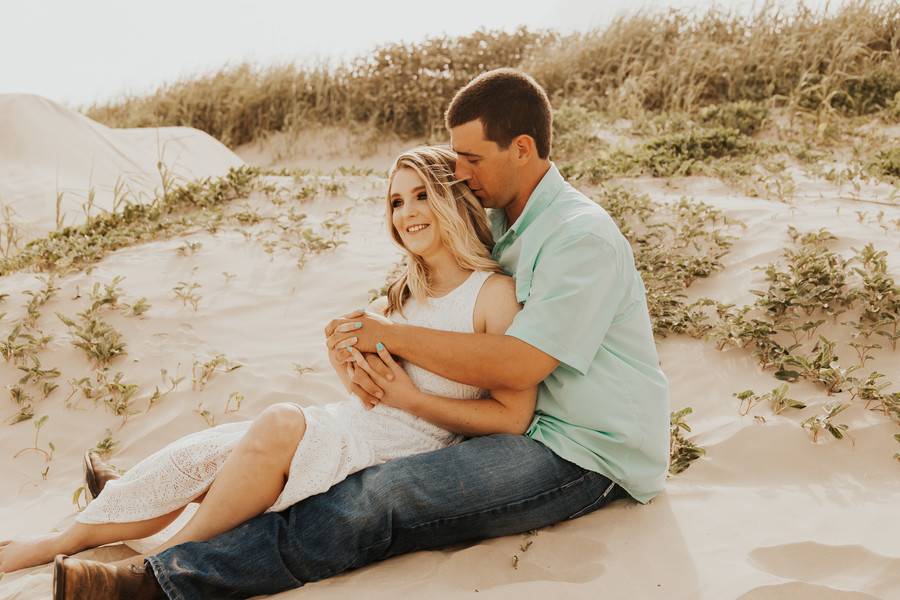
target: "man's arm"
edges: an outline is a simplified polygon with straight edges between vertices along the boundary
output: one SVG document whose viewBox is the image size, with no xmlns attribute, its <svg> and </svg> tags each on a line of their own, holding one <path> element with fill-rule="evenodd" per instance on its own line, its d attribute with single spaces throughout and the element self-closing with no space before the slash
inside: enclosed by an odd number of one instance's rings
<svg viewBox="0 0 900 600">
<path fill-rule="evenodd" d="M 507 335 L 484 333 L 468 334 L 443 331 L 408 325 L 400 325 L 395 329 L 390 329 L 385 344 L 392 352 L 426 369 L 452 380 L 487 389 L 506 389 L 523 391 L 536 386 L 552 372 L 559 363 L 555 358 L 516 338 Z"/>
<path fill-rule="evenodd" d="M 375 315 L 361 313 L 332 321 L 326 329 L 329 347 L 339 347 L 349 336 L 356 338 L 353 345 L 360 351 L 371 352 L 380 340 L 395 354 L 424 368 L 456 381 L 487 388 L 525 389 L 543 380 L 561 363 L 583 374 L 588 369 L 616 315 L 629 309 L 644 298 L 633 278 L 633 268 L 625 268 L 629 257 L 607 240 L 590 232 L 548 243 L 534 271 L 530 297 L 506 334 L 463 334 L 392 323 Z M 360 323 L 360 327 L 348 334 L 337 331 L 338 327 L 348 323 Z"/>
<path fill-rule="evenodd" d="M 558 361 L 535 347 L 513 337 L 503 335 L 522 306 L 516 301 L 514 280 L 505 276 L 493 276 L 486 281 L 479 295 L 474 311 L 475 331 L 485 333 L 459 333 L 395 323 L 372 314 L 359 312 L 347 315 L 348 320 L 333 320 L 325 330 L 330 350 L 343 357 L 342 341 L 351 335 L 355 340 L 352 345 L 361 352 L 377 351 L 376 344 L 380 341 L 393 354 L 446 378 L 485 389 L 521 392 L 535 387 L 556 368 Z"/>
</svg>

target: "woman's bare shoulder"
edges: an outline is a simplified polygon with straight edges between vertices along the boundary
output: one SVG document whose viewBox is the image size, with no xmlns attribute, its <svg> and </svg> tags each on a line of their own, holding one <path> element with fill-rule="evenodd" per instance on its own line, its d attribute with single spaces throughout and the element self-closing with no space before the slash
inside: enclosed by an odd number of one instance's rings
<svg viewBox="0 0 900 600">
<path fill-rule="evenodd" d="M 498 273 L 490 276 L 483 285 L 476 302 L 475 311 L 475 324 L 477 332 L 494 333 L 504 333 L 521 307 L 516 298 L 515 283 L 514 278 Z"/>
<path fill-rule="evenodd" d="M 509 304 L 511 301 L 517 305 L 515 293 L 515 280 L 510 276 L 500 273 L 496 273 L 488 277 L 482 288 L 482 293 L 491 301 Z"/>
</svg>

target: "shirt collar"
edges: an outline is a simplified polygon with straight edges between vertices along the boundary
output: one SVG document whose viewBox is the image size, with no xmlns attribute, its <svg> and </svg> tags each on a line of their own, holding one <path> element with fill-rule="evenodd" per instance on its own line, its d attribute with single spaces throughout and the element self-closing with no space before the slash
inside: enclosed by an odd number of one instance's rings
<svg viewBox="0 0 900 600">
<path fill-rule="evenodd" d="M 510 236 L 518 237 L 548 206 L 561 190 L 565 182 L 555 164 L 551 162 L 550 167 L 530 195 L 523 211 L 507 231 L 506 215 L 503 209 L 493 209 L 491 217 L 496 242 L 500 242 L 500 238 Z"/>
</svg>

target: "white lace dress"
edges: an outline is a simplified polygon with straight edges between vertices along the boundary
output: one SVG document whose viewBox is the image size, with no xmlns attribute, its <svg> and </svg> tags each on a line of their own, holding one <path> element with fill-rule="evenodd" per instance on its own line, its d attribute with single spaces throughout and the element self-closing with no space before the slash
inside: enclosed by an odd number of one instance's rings
<svg viewBox="0 0 900 600">
<path fill-rule="evenodd" d="M 382 405 L 367 412 L 358 399 L 349 395 L 346 400 L 322 406 L 302 407 L 307 423 L 306 432 L 294 455 L 285 487 L 269 511 L 280 511 L 307 497 L 324 492 L 356 471 L 397 458 L 438 449 L 460 441 L 461 437 L 403 411 Z M 170 444 L 129 469 L 123 477 L 108 482 L 102 492 L 76 519 L 83 523 L 118 523 L 151 519 L 185 506 L 207 490 L 229 454 L 250 426 L 252 420 L 221 425 L 189 435 Z M 465 282 L 445 296 L 420 303 L 410 298 L 404 307 L 405 316 L 395 313 L 393 320 L 437 329 L 472 333 L 475 301 L 482 286 L 491 273 L 474 272 Z M 485 390 L 451 381 L 407 362 L 402 365 L 418 388 L 430 394 L 463 399 L 486 397 Z"/>
</svg>

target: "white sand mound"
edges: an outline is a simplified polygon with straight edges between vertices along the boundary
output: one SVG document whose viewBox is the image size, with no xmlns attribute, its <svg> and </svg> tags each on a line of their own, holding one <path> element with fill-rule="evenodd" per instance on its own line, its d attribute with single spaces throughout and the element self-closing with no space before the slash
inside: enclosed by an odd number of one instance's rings
<svg viewBox="0 0 900 600">
<path fill-rule="evenodd" d="M 58 193 L 63 193 L 59 214 L 66 226 L 85 220 L 89 195 L 93 192 L 91 215 L 112 209 L 117 188 L 132 202 L 146 201 L 164 186 L 158 163 L 162 163 L 166 179 L 177 183 L 226 173 L 229 168 L 242 165 L 243 161 L 221 143 L 202 131 L 184 127 L 112 129 L 42 97 L 25 94 L 0 94 L 0 202 L 15 210 L 13 218 L 25 240 L 45 234 L 56 227 L 56 201 Z"/>
</svg>

